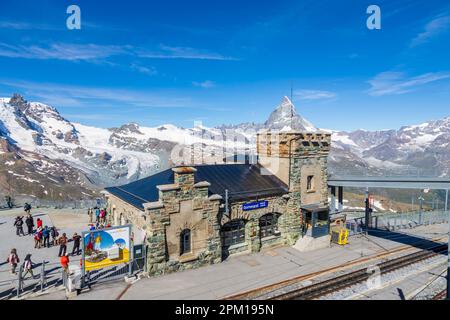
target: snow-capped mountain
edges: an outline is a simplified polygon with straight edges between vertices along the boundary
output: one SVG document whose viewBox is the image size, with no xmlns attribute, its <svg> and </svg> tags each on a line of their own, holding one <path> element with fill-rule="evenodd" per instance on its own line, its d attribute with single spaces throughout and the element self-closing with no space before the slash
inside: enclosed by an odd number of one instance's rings
<svg viewBox="0 0 450 320">
<path fill-rule="evenodd" d="M 0 193 L 7 194 L 13 193 L 51 199 L 75 199 L 90 198 L 105 185 L 116 185 L 141 178 L 176 164 L 187 163 L 218 163 L 234 154 L 255 153 L 256 132 L 262 129 L 316 131 L 316 127 L 299 115 L 291 101 L 285 96 L 264 124 L 249 123 L 211 128 L 201 126 L 185 129 L 169 124 L 153 127 L 144 127 L 134 123 L 126 124 L 118 128 L 103 129 L 67 121 L 54 107 L 36 102 L 28 102 L 18 94 L 12 97 L 0 99 Z M 433 168 L 441 174 L 449 174 L 450 160 L 450 118 L 395 130 L 370 132 L 361 130 L 350 132 L 332 132 L 333 143 L 330 158 L 330 172 L 361 173 L 399 172 L 404 169 Z M 227 140 L 225 150 L 223 136 Z"/>
<path fill-rule="evenodd" d="M 398 173 L 410 173 L 417 172 L 423 175 L 439 175 L 443 176 L 450 175 L 450 116 L 441 120 L 431 121 L 418 125 L 406 126 L 396 130 L 377 131 L 373 132 L 360 130 L 352 132 L 334 132 L 332 136 L 334 152 L 334 154 L 349 152 L 354 155 L 356 155 L 365 162 L 369 170 L 386 170 Z"/>
<path fill-rule="evenodd" d="M 299 115 L 296 111 L 295 107 L 288 97 L 284 96 L 282 100 L 281 104 L 273 111 L 264 125 L 265 129 L 284 131 L 294 130 L 305 131 L 315 131 L 319 130 L 315 127 L 308 121 Z"/>
</svg>

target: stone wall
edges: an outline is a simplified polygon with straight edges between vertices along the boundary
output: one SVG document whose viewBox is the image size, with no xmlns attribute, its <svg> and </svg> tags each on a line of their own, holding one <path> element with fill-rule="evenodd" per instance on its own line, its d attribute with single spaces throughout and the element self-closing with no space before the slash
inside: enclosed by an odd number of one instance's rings
<svg viewBox="0 0 450 320">
<path fill-rule="evenodd" d="M 194 182 L 195 168 L 187 167 L 173 168 L 174 174 L 174 184 L 158 186 L 159 192 L 159 202 L 145 204 L 145 210 L 151 222 L 147 231 L 149 250 L 147 263 L 149 274 L 155 275 L 193 268 L 203 265 L 221 262 L 220 227 L 217 219 L 221 196 L 208 196 L 209 182 Z M 191 230 L 191 252 L 180 255 L 180 233 L 186 229 Z"/>
</svg>

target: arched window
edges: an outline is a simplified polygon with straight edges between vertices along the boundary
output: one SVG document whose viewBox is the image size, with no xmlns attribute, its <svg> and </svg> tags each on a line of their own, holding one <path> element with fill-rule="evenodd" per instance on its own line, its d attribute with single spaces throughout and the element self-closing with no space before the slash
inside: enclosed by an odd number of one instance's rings
<svg viewBox="0 0 450 320">
<path fill-rule="evenodd" d="M 231 246 L 237 244 L 244 243 L 245 241 L 245 225 L 246 221 L 241 219 L 242 220 L 234 220 L 227 223 L 223 225 L 221 229 L 222 241 L 223 246 Z"/>
<path fill-rule="evenodd" d="M 182 231 L 180 235 L 180 255 L 191 252 L 191 231 L 188 229 L 186 229 Z"/>
<path fill-rule="evenodd" d="M 261 217 L 259 222 L 260 232 L 260 237 L 262 238 L 271 236 L 277 234 L 277 229 L 278 215 L 270 213 L 265 215 Z"/>
</svg>

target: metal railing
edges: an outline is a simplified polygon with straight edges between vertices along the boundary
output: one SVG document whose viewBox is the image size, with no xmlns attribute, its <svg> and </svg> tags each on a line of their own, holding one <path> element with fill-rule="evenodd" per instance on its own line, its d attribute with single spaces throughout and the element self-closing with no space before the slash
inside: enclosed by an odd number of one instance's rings
<svg viewBox="0 0 450 320">
<path fill-rule="evenodd" d="M 378 213 L 374 213 L 371 218 L 369 225 L 370 228 L 394 231 L 404 229 L 409 229 L 420 226 L 424 226 L 443 223 L 448 223 L 449 212 L 444 211 L 426 211 L 421 212 L 419 211 L 399 213 L 388 213 L 384 212 Z M 357 215 L 364 214 L 364 212 L 349 212 L 346 214 L 354 214 L 356 217 L 346 220 L 346 226 L 349 231 L 349 236 L 360 234 L 365 232 L 366 221 L 364 216 L 356 216 Z"/>
<path fill-rule="evenodd" d="M 41 263 L 34 264 L 31 270 L 32 273 L 28 272 L 28 274 L 24 269 L 23 264 L 17 266 L 16 270 L 16 274 L 12 275 L 8 278 L 0 281 L 0 300 L 15 298 L 20 298 L 26 294 L 40 292 L 59 285 L 63 282 L 60 274 L 61 266 L 57 263 L 50 263 L 46 261 L 42 261 Z M 2 278 L 7 278 L 4 273 L 11 273 L 11 265 L 6 266 L 0 270 L 2 274 Z"/>
</svg>

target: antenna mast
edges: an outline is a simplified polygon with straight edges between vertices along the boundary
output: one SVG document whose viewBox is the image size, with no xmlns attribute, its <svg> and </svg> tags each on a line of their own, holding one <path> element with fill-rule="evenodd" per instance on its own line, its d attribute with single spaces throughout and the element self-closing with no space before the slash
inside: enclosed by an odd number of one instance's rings
<svg viewBox="0 0 450 320">
<path fill-rule="evenodd" d="M 291 80 L 291 95 L 290 99 L 291 105 L 291 130 L 293 130 L 293 115 L 294 117 L 293 112 L 293 80 Z"/>
</svg>

